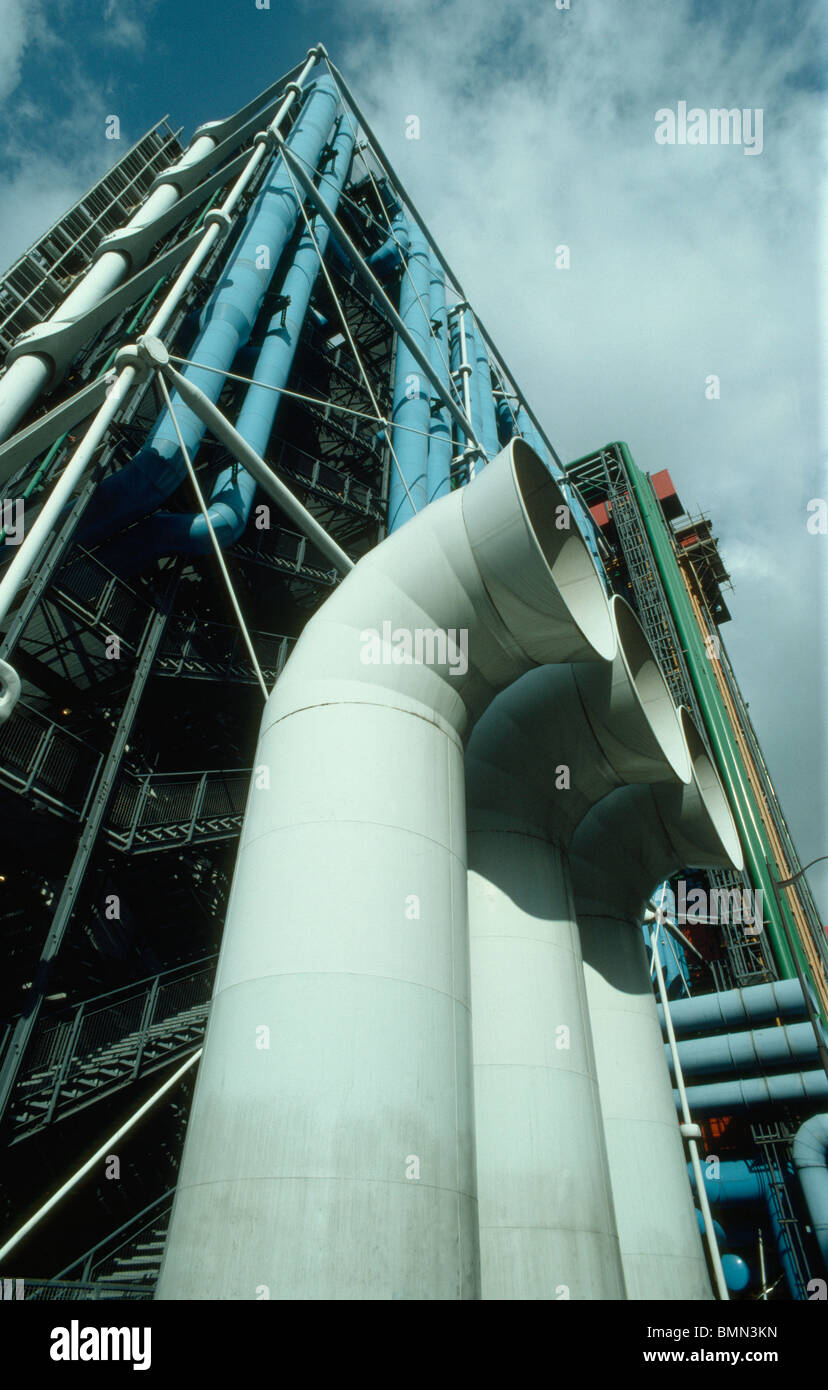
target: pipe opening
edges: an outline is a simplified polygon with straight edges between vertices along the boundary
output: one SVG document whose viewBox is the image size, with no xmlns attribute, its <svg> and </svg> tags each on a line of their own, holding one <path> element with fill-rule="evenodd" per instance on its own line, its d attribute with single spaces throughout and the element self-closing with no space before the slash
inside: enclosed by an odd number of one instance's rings
<svg viewBox="0 0 828 1390">
<path fill-rule="evenodd" d="M 683 782 L 689 782 L 691 775 L 690 754 L 671 694 L 640 622 L 630 605 L 616 594 L 611 601 L 619 647 L 642 711 L 654 736 L 676 776 Z"/>
<path fill-rule="evenodd" d="M 682 706 L 679 710 L 680 725 L 690 755 L 693 776 L 700 795 L 721 845 L 737 871 L 741 871 L 744 863 L 738 833 L 721 781 L 693 720 L 686 708 Z"/>
<path fill-rule="evenodd" d="M 601 580 L 587 546 L 571 516 L 569 529 L 560 527 L 561 508 L 570 511 L 567 499 L 545 463 L 525 441 L 517 437 L 510 442 L 514 475 L 524 514 L 550 572 L 575 624 L 600 657 L 611 661 L 615 651 L 615 636 L 609 607 Z"/>
</svg>

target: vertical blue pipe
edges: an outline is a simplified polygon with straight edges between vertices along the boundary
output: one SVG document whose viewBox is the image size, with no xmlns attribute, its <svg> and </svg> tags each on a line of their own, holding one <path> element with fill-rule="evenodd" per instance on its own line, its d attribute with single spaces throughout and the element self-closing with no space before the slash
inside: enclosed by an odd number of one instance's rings
<svg viewBox="0 0 828 1390">
<path fill-rule="evenodd" d="M 450 492 L 450 471 L 453 452 L 451 416 L 435 395 L 431 402 L 431 434 L 429 442 L 427 470 L 427 496 L 429 502 Z M 450 360 L 444 275 L 441 267 L 434 257 L 430 255 L 430 310 L 433 332 L 430 344 L 430 359 L 433 370 L 439 377 L 447 391 L 452 392 L 449 364 Z"/>
<path fill-rule="evenodd" d="M 281 158 L 276 161 L 247 216 L 242 234 L 234 247 L 202 315 L 202 330 L 189 355 L 198 366 L 184 368 L 185 374 L 215 403 L 237 351 L 246 343 L 297 217 L 299 204 L 288 172 Z M 147 442 L 131 462 L 99 486 L 81 524 L 77 539 L 87 546 L 161 505 L 180 484 L 186 472 L 169 413 L 162 411 Z M 289 146 L 306 167 L 316 169 L 333 125 L 339 99 L 332 81 L 322 76 L 316 83 L 288 140 Z M 206 429 L 198 417 L 175 396 L 172 403 L 190 456 L 195 454 Z M 199 371 L 198 364 L 217 370 Z"/>
<path fill-rule="evenodd" d="M 403 211 L 397 211 L 393 216 L 390 232 L 381 246 L 367 258 L 367 263 L 373 270 L 375 275 L 381 279 L 387 278 L 402 265 L 402 255 L 409 251 L 409 223 Z M 350 261 L 346 261 L 348 269 L 351 269 Z"/>
<path fill-rule="evenodd" d="M 464 316 L 464 329 L 466 340 L 466 363 L 471 369 L 465 378 L 460 369 L 464 361 L 463 356 L 459 314 L 455 312 L 450 319 L 448 327 L 450 367 L 458 400 L 465 412 L 465 397 L 464 380 L 468 379 L 470 420 L 477 434 L 475 420 L 479 415 L 475 388 L 476 378 L 469 334 L 471 314 L 466 310 Z M 458 456 L 462 454 L 468 446 L 469 441 L 459 428 L 455 427 L 455 451 Z M 485 461 L 479 458 L 474 464 L 475 471 L 484 466 Z"/>
<path fill-rule="evenodd" d="M 397 345 L 392 417 L 394 424 L 392 439 L 399 470 L 392 459 L 389 484 L 388 531 L 393 531 L 425 507 L 427 500 L 427 466 L 430 418 L 430 383 L 422 378 L 421 370 L 405 343 L 398 338 Z M 407 260 L 407 273 L 403 275 L 400 286 L 399 314 L 423 354 L 430 355 L 430 275 L 428 245 L 420 229 L 413 222 L 409 227 L 409 252 Z M 401 479 L 401 471 L 411 500 Z"/>
<path fill-rule="evenodd" d="M 237 432 L 262 456 L 265 452 L 282 398 L 278 392 L 287 382 L 319 269 L 319 254 L 324 255 L 330 234 L 327 226 L 318 214 L 310 219 L 313 236 L 304 222 L 293 259 L 281 287 L 281 296 L 290 302 L 270 319 L 256 362 L 253 384 L 247 389 L 236 423 Z M 133 573 L 149 559 L 175 553 L 193 554 L 208 553 L 212 545 L 204 515 L 158 512 L 105 550 L 103 561 L 120 574 Z M 237 539 L 247 524 L 257 485 L 251 475 L 236 463 L 219 473 L 212 490 L 208 514 L 220 544 L 227 547 Z M 353 149 L 353 136 L 344 120 L 332 144 L 331 157 L 318 184 L 324 202 L 335 212 L 349 168 Z"/>
<path fill-rule="evenodd" d="M 475 324 L 473 365 L 475 369 L 478 419 L 473 421 L 478 438 L 490 460 L 496 456 L 500 448 L 497 429 L 491 372 L 486 347 L 478 328 Z M 472 316 L 467 315 L 467 323 Z"/>
</svg>

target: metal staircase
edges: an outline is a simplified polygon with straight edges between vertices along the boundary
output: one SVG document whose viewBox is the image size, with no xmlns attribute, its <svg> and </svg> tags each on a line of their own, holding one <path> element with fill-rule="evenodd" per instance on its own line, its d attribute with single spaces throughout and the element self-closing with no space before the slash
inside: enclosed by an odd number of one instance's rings
<svg viewBox="0 0 828 1390">
<path fill-rule="evenodd" d="M 137 773 L 125 768 L 120 774 L 104 823 L 104 833 L 112 846 L 129 853 L 233 838 L 240 833 L 251 769 L 216 769 L 178 773 Z M 48 810 L 70 819 L 85 820 L 103 757 L 94 748 L 21 701 L 12 718 L 0 727 L 0 784 L 19 794 L 40 800 Z"/>
<path fill-rule="evenodd" d="M 11 1146 L 196 1050 L 202 1041 L 207 1017 L 216 957 L 212 956 L 80 1003 L 49 1017 L 38 1020 L 5 1115 Z"/>
<path fill-rule="evenodd" d="M 122 776 L 114 794 L 104 831 L 111 845 L 133 854 L 233 838 L 240 833 L 252 769 L 214 769 L 198 773 L 189 772 L 178 774 L 150 773 L 140 777 L 134 775 Z"/>
<path fill-rule="evenodd" d="M 158 1277 L 175 1189 L 170 1189 L 127 1222 L 49 1280 L 25 1280 L 25 1298 L 36 1301 L 76 1299 L 87 1300 L 116 1299 L 152 1299 Z"/>
</svg>

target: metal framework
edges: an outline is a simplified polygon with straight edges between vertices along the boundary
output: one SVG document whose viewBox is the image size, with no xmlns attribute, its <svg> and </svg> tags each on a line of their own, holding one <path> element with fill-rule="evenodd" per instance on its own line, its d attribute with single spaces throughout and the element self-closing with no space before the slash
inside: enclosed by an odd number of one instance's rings
<svg viewBox="0 0 828 1390">
<path fill-rule="evenodd" d="M 73 1153 L 109 1128 L 145 1076 L 192 1056 L 202 1039 L 230 874 L 251 778 L 259 668 L 268 688 L 277 680 L 306 622 L 354 562 L 384 537 L 394 455 L 391 438 L 395 357 L 403 326 L 394 307 L 404 264 L 381 283 L 366 264 L 394 234 L 395 207 L 421 221 L 339 73 L 329 64 L 358 140 L 353 158 L 269 441 L 258 461 L 274 486 L 267 504 L 221 557 L 256 659 L 243 639 L 213 553 L 162 560 L 125 575 L 77 537 L 99 486 L 129 461 L 147 439 L 163 403 L 156 369 L 173 387 L 179 379 L 167 364 L 135 349 L 137 338 L 159 343 L 177 364 L 188 364 L 200 317 L 297 114 L 305 63 L 208 134 L 213 144 L 157 227 L 144 268 L 90 309 L 66 363 L 0 451 L 0 498 L 25 501 L 28 539 L 0 574 L 0 661 L 14 664 L 24 685 L 13 715 L 0 725 L 0 809 L 14 851 L 0 873 L 0 915 L 9 945 L 9 969 L 0 987 L 0 1139 L 7 1147 L 5 1214 L 26 1207 L 64 1175 L 62 1147 L 37 1141 L 57 1123 Z M 19 336 L 47 319 L 99 260 L 101 237 L 114 233 L 165 180 L 183 152 L 175 134 L 162 120 L 0 280 L 0 347 L 20 356 Z M 154 1117 L 142 1183 L 88 1212 L 90 1248 L 79 1257 L 70 1232 L 52 1261 L 55 1277 L 27 1281 L 27 1298 L 151 1297 L 187 1109 L 178 1100 Z M 700 716 L 687 666 L 621 456 L 608 447 L 568 471 L 586 502 L 608 501 L 618 537 L 614 550 L 602 544 L 608 577 L 635 605 L 674 698 Z M 213 405 L 213 427 L 191 462 L 200 496 L 222 471 L 242 468 L 233 426 L 274 315 L 289 308 L 274 281 L 261 302 L 252 333 Z M 433 398 L 454 418 L 452 487 L 462 484 L 484 454 L 473 428 L 464 324 L 472 312 L 461 286 L 424 227 L 429 246 L 446 275 L 447 309 L 461 336 L 461 369 L 446 388 L 423 356 Z M 773 966 L 760 945 L 728 925 L 723 960 L 711 963 L 720 987 L 773 978 Z M 723 667 L 791 872 L 799 863 L 727 657 Z M 515 421 L 525 416 L 557 465 L 560 461 L 479 319 L 469 318 L 490 352 L 492 376 Z M 310 226 L 320 195 L 300 162 L 285 160 L 302 193 L 297 227 Z M 190 479 L 167 502 L 173 515 L 194 510 Z M 714 870 L 710 883 L 728 887 L 744 880 Z M 817 911 L 803 888 L 803 908 L 814 931 Z"/>
</svg>

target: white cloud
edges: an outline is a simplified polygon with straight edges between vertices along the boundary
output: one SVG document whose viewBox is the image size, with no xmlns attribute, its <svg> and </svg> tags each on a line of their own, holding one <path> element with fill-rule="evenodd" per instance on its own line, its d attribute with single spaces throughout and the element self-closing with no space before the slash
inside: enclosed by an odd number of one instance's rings
<svg viewBox="0 0 828 1390">
<path fill-rule="evenodd" d="M 363 0 L 353 8 L 366 21 L 349 47 L 334 56 L 451 265 L 563 457 L 572 458 L 613 439 L 626 439 L 641 468 L 669 468 L 686 507 L 710 512 L 737 590 L 727 597 L 735 621 L 723 631 L 804 861 L 827 850 L 823 758 L 813 756 L 824 723 L 821 682 L 826 655 L 824 570 L 827 540 L 805 534 L 805 503 L 828 486 L 821 465 L 819 280 L 820 103 L 809 75 L 821 38 L 814 4 L 793 13 L 769 0 L 739 7 L 708 7 L 685 0 L 572 0 L 569 12 L 542 0 L 507 9 L 493 0 L 442 0 L 388 9 L 383 0 Z M 735 146 L 657 146 L 654 113 L 684 100 L 690 107 L 763 109 L 763 153 L 748 157 Z M 554 247 L 565 242 L 571 249 L 571 270 L 555 270 Z M 721 379 L 721 400 L 705 399 L 705 379 L 713 373 Z M 405 117 L 420 116 L 421 139 L 405 140 Z"/>
<path fill-rule="evenodd" d="M 0 46 L 0 104 L 16 89 L 20 80 L 22 60 L 25 48 L 32 36 L 33 25 L 38 16 L 38 5 L 32 0 L 0 0 L 0 32 L 2 39 Z"/>
<path fill-rule="evenodd" d="M 146 31 L 144 23 L 132 13 L 127 0 L 107 0 L 103 13 L 104 27 L 101 33 L 101 38 L 112 46 L 126 49 L 132 52 L 140 52 L 146 47 Z M 146 13 L 147 5 L 145 0 L 144 9 Z"/>
</svg>

